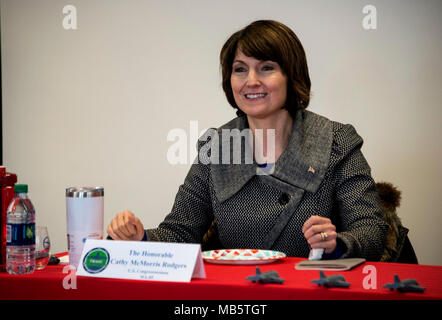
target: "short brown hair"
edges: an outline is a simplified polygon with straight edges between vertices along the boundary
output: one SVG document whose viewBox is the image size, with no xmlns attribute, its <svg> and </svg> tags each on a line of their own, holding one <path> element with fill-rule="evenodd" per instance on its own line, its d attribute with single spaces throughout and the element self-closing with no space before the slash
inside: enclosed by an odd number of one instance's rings
<svg viewBox="0 0 442 320">
<path fill-rule="evenodd" d="M 228 101 L 233 108 L 237 109 L 237 115 L 243 115 L 244 114 L 238 107 L 234 99 L 230 81 L 233 62 L 238 48 L 247 56 L 260 60 L 270 60 L 278 63 L 287 77 L 287 97 L 285 107 L 293 117 L 297 110 L 307 108 L 310 100 L 310 92 L 311 84 L 309 76 L 307 62 L 304 49 L 296 34 L 289 28 L 283 24 L 272 20 L 259 20 L 250 24 L 243 29 L 236 32 L 227 40 L 222 49 L 220 55 L 220 60 L 222 75 L 222 86 Z"/>
</svg>

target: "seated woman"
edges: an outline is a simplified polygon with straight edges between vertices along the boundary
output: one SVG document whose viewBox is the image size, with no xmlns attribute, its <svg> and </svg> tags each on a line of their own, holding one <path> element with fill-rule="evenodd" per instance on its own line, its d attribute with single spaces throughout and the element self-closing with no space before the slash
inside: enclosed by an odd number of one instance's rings
<svg viewBox="0 0 442 320">
<path fill-rule="evenodd" d="M 370 168 L 361 151 L 363 141 L 352 126 L 342 124 L 306 110 L 309 104 L 311 86 L 304 49 L 294 32 L 286 26 L 276 21 L 265 20 L 254 22 L 231 36 L 221 50 L 222 85 L 228 101 L 237 111 L 237 117 L 210 134 L 203 135 L 199 141 L 199 161 L 195 161 L 178 192 L 171 212 L 157 228 L 145 230 L 139 218 L 129 211 L 119 212 L 110 223 L 106 231 L 114 239 L 199 243 L 215 218 L 220 241 L 224 248 L 249 248 L 279 250 L 290 256 L 307 257 L 311 248 L 324 248 L 327 258 L 360 257 L 375 261 L 381 258 L 388 226 L 383 222 L 380 202 Z M 233 161 L 229 151 L 238 152 L 238 148 L 221 143 L 224 133 L 236 130 L 250 133 L 252 143 L 240 145 L 240 163 Z M 245 162 L 247 151 L 255 146 L 253 161 Z"/>
</svg>

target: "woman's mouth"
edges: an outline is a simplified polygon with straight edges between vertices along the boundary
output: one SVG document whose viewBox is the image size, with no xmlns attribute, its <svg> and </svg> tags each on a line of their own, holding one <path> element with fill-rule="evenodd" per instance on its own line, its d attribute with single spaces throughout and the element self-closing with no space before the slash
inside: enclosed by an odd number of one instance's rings
<svg viewBox="0 0 442 320">
<path fill-rule="evenodd" d="M 267 96 L 267 93 L 251 93 L 249 94 L 245 94 L 245 98 L 249 100 L 256 100 L 261 98 L 265 98 L 263 97 Z"/>
</svg>

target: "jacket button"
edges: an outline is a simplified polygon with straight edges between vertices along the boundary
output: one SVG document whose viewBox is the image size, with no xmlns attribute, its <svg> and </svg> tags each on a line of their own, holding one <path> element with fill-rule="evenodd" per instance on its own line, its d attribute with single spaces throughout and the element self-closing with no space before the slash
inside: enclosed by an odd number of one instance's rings
<svg viewBox="0 0 442 320">
<path fill-rule="evenodd" d="M 289 201 L 290 200 L 290 196 L 289 194 L 283 193 L 280 197 L 279 199 L 279 203 L 282 205 L 286 205 Z"/>
</svg>

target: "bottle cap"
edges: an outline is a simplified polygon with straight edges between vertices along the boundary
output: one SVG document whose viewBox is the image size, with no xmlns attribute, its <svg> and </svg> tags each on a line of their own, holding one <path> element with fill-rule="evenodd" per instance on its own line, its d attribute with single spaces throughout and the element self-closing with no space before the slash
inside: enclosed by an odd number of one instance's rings
<svg viewBox="0 0 442 320">
<path fill-rule="evenodd" d="M 28 191 L 28 185 L 26 184 L 18 184 L 14 185 L 14 192 L 17 193 L 27 193 Z"/>
</svg>

